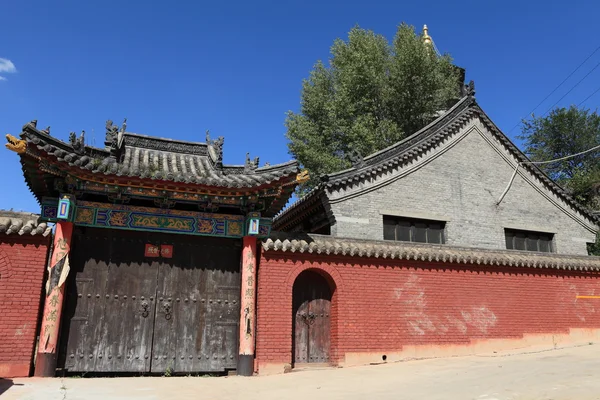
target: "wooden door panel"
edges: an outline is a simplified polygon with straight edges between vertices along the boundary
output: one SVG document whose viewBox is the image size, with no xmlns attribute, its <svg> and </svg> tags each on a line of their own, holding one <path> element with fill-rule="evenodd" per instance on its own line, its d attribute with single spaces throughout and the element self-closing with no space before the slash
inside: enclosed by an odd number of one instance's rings
<svg viewBox="0 0 600 400">
<path fill-rule="evenodd" d="M 97 362 L 96 371 L 113 372 L 146 372 L 150 370 L 151 344 L 152 340 L 158 263 L 152 259 L 147 259 L 143 257 L 146 240 L 143 233 L 138 235 L 114 235 L 111 239 L 113 243 L 109 266 L 104 307 L 105 311 L 104 328 L 98 344 L 98 349 L 102 356 L 102 363 Z"/>
<path fill-rule="evenodd" d="M 294 321 L 293 332 L 294 364 L 315 363 L 327 363 L 329 359 L 330 339 L 330 311 L 332 294 L 328 283 L 322 276 L 313 271 L 305 271 L 298 276 L 293 288 L 293 313 Z"/>
<path fill-rule="evenodd" d="M 158 299 L 154 339 L 152 372 L 163 372 L 167 370 L 180 373 L 222 371 L 228 368 L 235 368 L 237 361 L 237 325 L 239 318 L 239 301 L 240 293 L 239 270 L 240 248 L 234 246 L 235 242 L 231 240 L 204 238 L 192 240 L 188 238 L 172 238 L 173 258 L 161 264 L 158 281 Z M 170 310 L 171 314 L 169 319 L 165 310 Z"/>
<path fill-rule="evenodd" d="M 295 344 L 294 359 L 295 363 L 306 363 L 309 359 L 308 349 L 309 337 L 309 326 L 305 317 L 308 315 L 309 310 L 308 306 L 309 302 L 305 301 L 299 306 L 295 316 Z"/>
<path fill-rule="evenodd" d="M 329 316 L 330 308 L 330 300 L 326 300 L 324 292 L 316 295 L 318 297 L 309 303 L 309 312 L 313 317 L 312 323 L 309 327 L 310 332 L 308 340 L 309 340 L 309 362 L 314 363 L 325 363 L 329 361 L 329 354 L 330 322 Z"/>
<path fill-rule="evenodd" d="M 87 228 L 83 231 L 77 228 L 72 254 L 71 273 L 75 282 L 69 286 L 66 309 L 67 313 L 64 332 L 67 336 L 65 369 L 75 372 L 147 372 L 150 368 L 150 354 L 154 317 L 154 302 L 156 287 L 157 264 L 144 260 L 143 253 L 145 239 L 144 234 Z"/>
<path fill-rule="evenodd" d="M 63 356 L 65 360 L 64 365 L 67 370 L 74 371 L 94 371 L 99 354 L 95 345 L 101 335 L 100 324 L 104 317 L 103 303 L 105 295 L 108 270 L 108 260 L 106 255 L 110 253 L 110 243 L 105 236 L 83 236 L 80 232 L 76 232 L 73 238 L 73 244 L 70 256 L 70 272 L 67 287 L 65 313 L 63 325 L 63 336 L 66 337 Z"/>
</svg>

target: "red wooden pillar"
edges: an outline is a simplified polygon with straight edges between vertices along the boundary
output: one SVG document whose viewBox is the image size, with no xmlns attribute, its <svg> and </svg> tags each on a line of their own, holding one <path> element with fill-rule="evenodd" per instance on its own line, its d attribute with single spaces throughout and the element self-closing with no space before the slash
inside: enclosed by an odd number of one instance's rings
<svg viewBox="0 0 600 400">
<path fill-rule="evenodd" d="M 254 369 L 255 336 L 255 331 L 256 323 L 255 319 L 256 297 L 256 268 L 257 264 L 256 255 L 256 249 L 257 241 L 256 237 L 250 236 L 243 236 L 241 283 L 241 312 L 240 321 L 239 354 L 237 370 L 238 375 L 245 376 L 249 376 L 253 375 Z"/>
<path fill-rule="evenodd" d="M 53 249 L 51 259 L 50 268 L 46 285 L 46 295 L 43 314 L 34 375 L 40 377 L 51 377 L 55 376 L 59 330 L 63 305 L 64 295 L 65 281 L 69 271 L 69 263 L 68 256 L 70 249 L 73 226 L 72 222 L 58 221 L 56 227 Z"/>
</svg>

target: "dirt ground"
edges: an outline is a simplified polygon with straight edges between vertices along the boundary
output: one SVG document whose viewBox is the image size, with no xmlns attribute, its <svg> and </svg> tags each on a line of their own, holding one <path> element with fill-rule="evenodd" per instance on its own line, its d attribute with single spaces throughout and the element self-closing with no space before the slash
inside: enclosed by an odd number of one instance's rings
<svg viewBox="0 0 600 400">
<path fill-rule="evenodd" d="M 154 377 L 132 378 L 57 378 L 47 379 L 27 378 L 10 380 L 0 379 L 0 400 L 20 399 L 27 400 L 83 400 L 130 399 L 134 400 L 181 399 L 219 400 L 224 399 L 299 400 L 418 399 L 475 399 L 479 400 L 512 399 L 534 400 L 545 399 L 575 399 L 579 400 L 600 399 L 600 344 L 549 351 L 512 355 L 492 355 L 410 361 L 390 364 L 348 368 L 333 368 L 298 371 L 283 375 L 250 377 Z"/>
</svg>

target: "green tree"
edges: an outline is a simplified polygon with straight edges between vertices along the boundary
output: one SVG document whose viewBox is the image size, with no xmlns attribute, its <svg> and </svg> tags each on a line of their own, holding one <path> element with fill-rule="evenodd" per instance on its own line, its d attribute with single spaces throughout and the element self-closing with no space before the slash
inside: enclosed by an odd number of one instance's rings
<svg viewBox="0 0 600 400">
<path fill-rule="evenodd" d="M 285 124 L 289 141 L 289 151 L 309 172 L 313 179 L 301 189 L 305 190 L 316 184 L 318 176 L 348 168 L 351 164 L 350 159 L 353 152 L 368 155 L 395 143 L 426 125 L 441 110 L 445 109 L 450 100 L 458 98 L 459 84 L 459 70 L 453 66 L 449 55 L 438 56 L 431 45 L 424 44 L 424 36 L 416 34 L 412 26 L 401 23 L 391 44 L 383 36 L 357 26 L 350 30 L 347 41 L 337 39 L 331 48 L 331 55 L 328 66 L 319 60 L 302 86 L 300 113 L 288 112 Z"/>
<path fill-rule="evenodd" d="M 553 110 L 546 116 L 537 117 L 533 116 L 530 120 L 524 120 L 520 139 L 524 140 L 526 154 L 534 161 L 546 161 L 559 159 L 586 151 L 600 145 L 600 116 L 597 112 L 572 106 L 568 108 L 558 108 Z M 600 211 L 600 149 L 574 157 L 539 166 L 550 177 L 570 192 L 576 200 L 592 210 Z M 596 243 L 588 247 L 589 254 L 600 255 L 600 233 L 598 233 Z"/>
<path fill-rule="evenodd" d="M 597 112 L 572 106 L 568 108 L 558 108 L 551 111 L 547 116 L 537 117 L 533 116 L 530 120 L 523 120 L 522 133 L 519 138 L 524 140 L 525 152 L 533 161 L 546 161 L 559 159 L 586 151 L 600 145 L 600 116 Z M 600 186 L 600 151 L 596 150 L 582 155 L 551 163 L 539 165 L 552 179 L 571 192 L 574 197 L 581 203 L 591 209 L 600 209 L 598 190 Z"/>
</svg>

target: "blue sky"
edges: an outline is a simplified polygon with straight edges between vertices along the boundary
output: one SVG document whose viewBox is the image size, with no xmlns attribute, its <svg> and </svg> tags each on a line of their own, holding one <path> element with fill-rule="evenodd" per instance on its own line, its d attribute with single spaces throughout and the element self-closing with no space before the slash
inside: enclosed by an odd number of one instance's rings
<svg viewBox="0 0 600 400">
<path fill-rule="evenodd" d="M 226 1 L 49 1 L 34 0 L 4 2 L 0 22 L 4 33 L 0 48 L 0 57 L 13 63 L 15 72 L 5 60 L 0 66 L 0 133 L 18 135 L 23 124 L 37 118 L 41 127 L 51 126 L 53 135 L 67 140 L 69 131 L 86 131 L 86 138 L 101 147 L 107 118 L 119 123 L 127 116 L 129 131 L 156 136 L 204 142 L 206 128 L 215 136 L 225 136 L 225 163 L 243 163 L 246 151 L 272 164 L 289 160 L 284 133 L 285 111 L 299 109 L 301 82 L 318 59 L 328 59 L 330 46 L 336 38 L 344 38 L 355 23 L 391 38 L 402 20 L 419 28 L 427 24 L 439 50 L 450 53 L 476 83 L 478 101 L 499 127 L 507 133 L 600 44 L 597 28 L 600 1 L 466 1 L 460 2 L 438 1 Z M 1 181 L 0 208 L 39 211 L 36 201 L 26 188 L 16 154 L 0 148 Z M 600 86 L 600 67 L 558 104 L 578 104 Z M 575 75 L 535 112 L 543 113 L 593 67 L 600 62 L 600 50 Z M 595 109 L 600 103 L 599 92 L 584 104 Z M 514 138 L 517 128 L 508 135 Z"/>
</svg>

